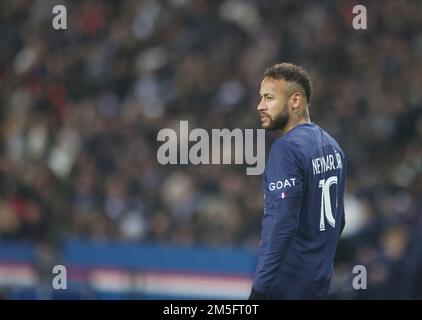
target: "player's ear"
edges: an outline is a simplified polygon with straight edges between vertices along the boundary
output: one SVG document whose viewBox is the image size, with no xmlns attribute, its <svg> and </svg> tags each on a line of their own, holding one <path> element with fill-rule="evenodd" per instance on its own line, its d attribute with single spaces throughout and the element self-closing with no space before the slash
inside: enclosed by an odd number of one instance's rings
<svg viewBox="0 0 422 320">
<path fill-rule="evenodd" d="M 291 102 L 293 111 L 297 111 L 301 103 L 303 96 L 301 92 L 295 92 L 291 97 Z"/>
</svg>

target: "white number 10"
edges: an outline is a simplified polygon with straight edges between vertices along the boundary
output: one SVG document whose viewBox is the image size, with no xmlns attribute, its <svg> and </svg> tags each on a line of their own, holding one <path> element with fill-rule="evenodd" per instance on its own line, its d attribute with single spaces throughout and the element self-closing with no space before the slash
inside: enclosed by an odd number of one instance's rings
<svg viewBox="0 0 422 320">
<path fill-rule="evenodd" d="M 337 184 L 337 176 L 333 176 L 327 179 L 323 179 L 319 181 L 319 187 L 322 188 L 321 197 L 321 203 L 320 226 L 320 231 L 324 231 L 325 229 L 325 221 L 324 216 L 326 217 L 329 224 L 334 228 L 335 226 L 335 219 L 333 216 L 331 205 L 330 190 L 330 186 L 333 184 Z M 337 207 L 337 202 L 336 205 Z"/>
</svg>

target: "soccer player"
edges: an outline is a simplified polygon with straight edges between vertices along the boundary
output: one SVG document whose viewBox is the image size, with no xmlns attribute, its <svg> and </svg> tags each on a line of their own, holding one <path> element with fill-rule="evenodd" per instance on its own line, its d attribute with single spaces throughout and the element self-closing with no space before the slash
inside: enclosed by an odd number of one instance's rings
<svg viewBox="0 0 422 320">
<path fill-rule="evenodd" d="M 333 262 L 340 235 L 345 225 L 344 208 L 344 198 L 346 171 L 346 159 L 342 150 L 334 138 L 310 120 L 309 112 L 312 90 L 311 78 L 302 67 L 288 63 L 282 63 L 273 66 L 266 70 L 260 89 L 261 100 L 257 108 L 263 128 L 267 130 L 280 130 L 282 135 L 271 147 L 263 178 L 264 190 L 264 210 L 258 258 L 252 289 L 249 299 L 327 299 L 333 268 Z"/>
</svg>

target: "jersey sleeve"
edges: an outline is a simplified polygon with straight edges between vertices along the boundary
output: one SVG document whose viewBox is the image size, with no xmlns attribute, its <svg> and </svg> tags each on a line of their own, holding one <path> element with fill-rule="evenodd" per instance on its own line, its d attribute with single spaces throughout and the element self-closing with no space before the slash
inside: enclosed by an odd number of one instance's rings
<svg viewBox="0 0 422 320">
<path fill-rule="evenodd" d="M 304 187 L 305 164 L 300 151 L 300 146 L 292 143 L 285 142 L 274 145 L 271 149 L 265 173 L 265 195 L 271 199 L 276 200 L 280 198 L 284 198 L 298 196 L 300 197 L 303 191 Z"/>
<path fill-rule="evenodd" d="M 341 224 L 340 235 L 342 234 L 345 227 L 346 222 L 345 217 L 345 211 L 343 207 L 342 217 Z"/>
<path fill-rule="evenodd" d="M 257 269 L 255 274 L 253 288 L 260 293 L 266 294 L 274 278 L 276 273 L 288 251 L 292 240 L 297 231 L 298 227 L 299 216 L 304 188 L 304 164 L 301 159 L 300 154 L 296 146 L 288 143 L 281 143 L 271 149 L 269 160 L 267 164 L 265 179 L 265 210 L 272 210 L 273 222 L 270 226 L 263 225 L 262 236 L 266 238 L 262 243 L 260 247 L 260 252 L 258 256 Z"/>
</svg>

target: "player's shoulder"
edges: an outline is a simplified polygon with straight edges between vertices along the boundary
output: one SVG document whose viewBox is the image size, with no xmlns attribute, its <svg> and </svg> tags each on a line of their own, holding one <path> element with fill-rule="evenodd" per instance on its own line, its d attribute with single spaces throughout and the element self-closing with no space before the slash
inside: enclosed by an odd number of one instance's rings
<svg viewBox="0 0 422 320">
<path fill-rule="evenodd" d="M 275 141 L 272 147 L 277 150 L 284 150 L 299 153 L 304 151 L 305 142 L 311 137 L 315 135 L 314 131 L 317 126 L 313 123 L 307 123 L 305 124 L 301 124 L 292 129 Z"/>
<path fill-rule="evenodd" d="M 278 138 L 272 145 L 271 149 L 277 151 L 293 152 L 297 152 L 302 148 L 301 145 L 298 140 L 291 137 L 285 136 L 281 136 L 283 137 Z"/>
<path fill-rule="evenodd" d="M 329 145 L 333 146 L 339 152 L 344 156 L 345 156 L 344 152 L 335 138 L 329 133 L 323 129 L 321 128 L 319 128 L 324 135 L 326 139 L 327 140 Z"/>
<path fill-rule="evenodd" d="M 305 123 L 307 124 L 300 125 L 293 129 L 289 135 L 286 135 L 286 139 L 290 141 L 293 144 L 300 145 L 304 147 L 303 149 L 307 151 L 313 153 L 313 149 L 318 149 L 324 146 L 329 145 L 333 146 L 337 149 L 343 153 L 341 148 L 337 141 L 332 135 L 315 123 Z"/>
<path fill-rule="evenodd" d="M 300 141 L 296 139 L 291 139 L 293 138 L 289 136 L 285 135 L 276 140 L 272 145 L 270 151 L 270 158 L 302 158 L 304 153 L 303 147 L 300 143 Z"/>
<path fill-rule="evenodd" d="M 341 153 L 344 155 L 343 151 L 335 139 L 321 127 L 314 123 L 307 123 L 299 125 L 288 132 L 273 143 L 272 149 L 274 149 L 273 153 L 282 154 L 286 153 L 294 155 L 303 159 L 311 158 L 317 150 L 327 145 L 331 145 Z"/>
</svg>

